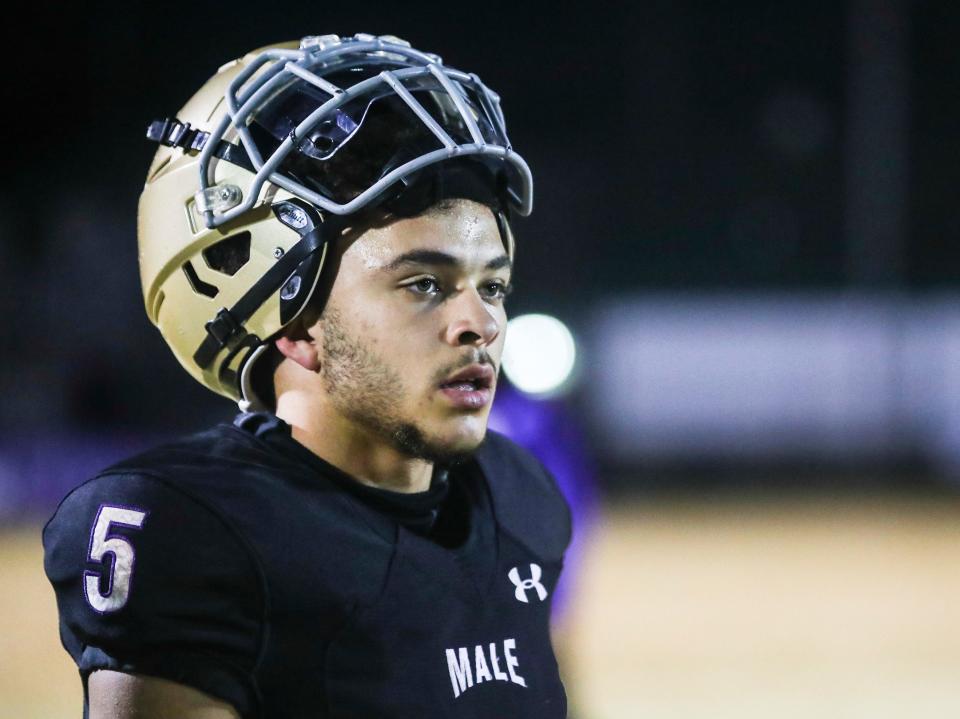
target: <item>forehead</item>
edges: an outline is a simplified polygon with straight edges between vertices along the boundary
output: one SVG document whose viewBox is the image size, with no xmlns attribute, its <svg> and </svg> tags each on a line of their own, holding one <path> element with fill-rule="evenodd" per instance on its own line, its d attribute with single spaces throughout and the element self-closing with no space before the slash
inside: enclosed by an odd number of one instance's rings
<svg viewBox="0 0 960 719">
<path fill-rule="evenodd" d="M 343 263 L 358 263 L 366 268 L 375 269 L 386 266 L 399 255 L 416 250 L 437 250 L 453 256 L 466 266 L 483 266 L 492 259 L 506 254 L 494 214 L 489 207 L 470 200 L 456 200 L 447 205 L 412 218 L 400 218 L 380 227 L 371 228 L 358 237 L 344 253 Z"/>
</svg>

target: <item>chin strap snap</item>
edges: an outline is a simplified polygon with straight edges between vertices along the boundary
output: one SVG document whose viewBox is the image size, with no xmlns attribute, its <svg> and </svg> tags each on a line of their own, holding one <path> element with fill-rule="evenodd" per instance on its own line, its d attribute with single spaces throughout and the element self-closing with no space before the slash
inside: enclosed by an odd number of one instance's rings
<svg viewBox="0 0 960 719">
<path fill-rule="evenodd" d="M 152 121 L 146 131 L 147 138 L 167 147 L 179 147 L 189 151 L 202 151 L 211 134 L 192 127 L 189 123 L 185 123 L 176 118 L 166 118 Z M 244 168 L 255 173 L 255 169 L 243 147 L 221 140 L 214 149 L 213 154 L 219 158 Z"/>
</svg>

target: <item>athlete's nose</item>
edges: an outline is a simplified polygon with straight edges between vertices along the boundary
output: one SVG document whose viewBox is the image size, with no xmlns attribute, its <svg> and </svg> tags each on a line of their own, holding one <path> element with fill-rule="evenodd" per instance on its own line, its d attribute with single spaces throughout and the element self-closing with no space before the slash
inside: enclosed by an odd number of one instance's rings
<svg viewBox="0 0 960 719">
<path fill-rule="evenodd" d="M 496 339 L 501 329 L 501 323 L 495 314 L 495 308 L 481 298 L 475 287 L 469 287 L 449 300 L 451 316 L 445 332 L 445 341 L 455 346 L 473 345 L 482 346 L 488 345 Z"/>
</svg>

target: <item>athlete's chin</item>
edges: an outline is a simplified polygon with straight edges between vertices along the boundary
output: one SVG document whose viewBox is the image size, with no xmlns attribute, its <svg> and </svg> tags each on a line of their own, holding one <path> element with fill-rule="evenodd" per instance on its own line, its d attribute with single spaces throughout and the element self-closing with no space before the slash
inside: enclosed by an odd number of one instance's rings
<svg viewBox="0 0 960 719">
<path fill-rule="evenodd" d="M 486 433 L 486 422 L 473 426 L 461 428 L 450 436 L 445 443 L 453 452 L 463 452 L 472 453 L 481 445 Z"/>
<path fill-rule="evenodd" d="M 447 422 L 431 431 L 426 432 L 424 451 L 425 458 L 441 463 L 452 464 L 459 463 L 469 458 L 477 449 L 485 438 L 487 426 L 486 418 L 470 417 Z"/>
</svg>

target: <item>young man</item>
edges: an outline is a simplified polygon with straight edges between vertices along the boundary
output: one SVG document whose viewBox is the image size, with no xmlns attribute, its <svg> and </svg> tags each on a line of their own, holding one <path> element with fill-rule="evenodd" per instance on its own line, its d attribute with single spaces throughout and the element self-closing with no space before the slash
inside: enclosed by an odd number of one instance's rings
<svg viewBox="0 0 960 719">
<path fill-rule="evenodd" d="M 566 702 L 549 639 L 549 605 L 570 533 L 568 511 L 549 474 L 534 458 L 486 428 L 503 346 L 513 250 L 509 214 L 531 210 L 532 182 L 527 166 L 508 144 L 498 98 L 474 76 L 459 72 L 395 37 L 313 37 L 256 51 L 222 68 L 174 118 L 152 124 L 148 136 L 162 144 L 148 173 L 139 213 L 141 273 L 147 311 L 184 367 L 207 387 L 241 403 L 237 419 L 118 463 L 70 493 L 44 530 L 45 568 L 56 591 L 64 645 L 79 667 L 92 717 L 565 717 Z"/>
</svg>

